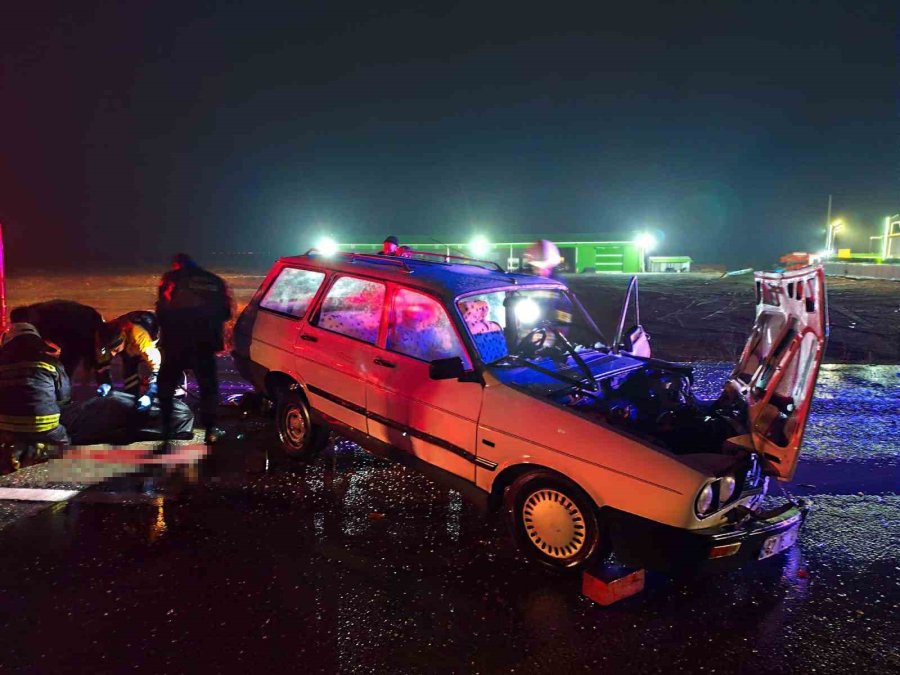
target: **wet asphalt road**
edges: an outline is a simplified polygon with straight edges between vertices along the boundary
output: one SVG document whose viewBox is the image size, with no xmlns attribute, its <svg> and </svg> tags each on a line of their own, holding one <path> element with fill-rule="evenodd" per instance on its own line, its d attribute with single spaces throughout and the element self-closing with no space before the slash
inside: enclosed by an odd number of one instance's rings
<svg viewBox="0 0 900 675">
<path fill-rule="evenodd" d="M 900 408 L 898 367 L 826 366 L 821 377 L 802 462 L 789 491 L 812 498 L 816 505 L 796 547 L 781 556 L 732 572 L 679 581 L 651 575 L 644 593 L 604 609 L 580 595 L 580 579 L 554 575 L 527 563 L 513 548 L 500 517 L 486 518 L 457 494 L 397 464 L 371 456 L 340 439 L 309 465 L 289 465 L 274 450 L 273 435 L 264 423 L 226 408 L 232 440 L 217 447 L 211 457 L 157 479 L 131 473 L 135 467 L 59 460 L 5 477 L 3 485 L 84 488 L 77 496 L 58 504 L 3 503 L 0 509 L 0 671 L 7 672 L 559 672 L 900 672 L 900 559 L 900 511 L 897 412 Z M 702 366 L 698 387 L 712 395 L 727 367 Z"/>
</svg>

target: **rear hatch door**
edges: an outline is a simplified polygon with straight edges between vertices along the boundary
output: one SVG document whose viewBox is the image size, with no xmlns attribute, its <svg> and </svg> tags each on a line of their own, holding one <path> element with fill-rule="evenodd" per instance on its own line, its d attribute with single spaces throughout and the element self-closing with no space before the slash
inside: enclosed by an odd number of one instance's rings
<svg viewBox="0 0 900 675">
<path fill-rule="evenodd" d="M 762 458 L 766 472 L 782 480 L 790 480 L 794 473 L 820 365 L 824 354 L 828 331 L 828 316 L 823 267 L 819 266 L 781 273 L 755 272 L 756 316 L 754 327 L 726 387 L 743 398 L 747 407 L 747 421 L 752 445 Z"/>
</svg>

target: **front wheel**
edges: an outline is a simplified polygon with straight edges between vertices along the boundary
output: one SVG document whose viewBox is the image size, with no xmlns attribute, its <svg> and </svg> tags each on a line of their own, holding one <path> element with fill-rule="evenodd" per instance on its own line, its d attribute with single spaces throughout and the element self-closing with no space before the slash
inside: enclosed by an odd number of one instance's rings
<svg viewBox="0 0 900 675">
<path fill-rule="evenodd" d="M 559 570 L 573 570 L 581 568 L 597 555 L 607 551 L 607 546 L 601 540 L 599 523 L 595 506 L 579 488 L 564 478 L 548 472 L 533 472 L 517 478 L 508 489 L 506 495 L 506 505 L 510 529 L 520 549 L 530 558 L 548 567 Z"/>
<path fill-rule="evenodd" d="M 280 445 L 289 459 L 305 459 L 311 457 L 326 446 L 329 436 L 329 429 L 323 425 L 312 423 L 308 405 L 300 394 L 292 390 L 288 390 L 281 393 L 278 398 L 276 408 L 276 424 Z"/>
</svg>

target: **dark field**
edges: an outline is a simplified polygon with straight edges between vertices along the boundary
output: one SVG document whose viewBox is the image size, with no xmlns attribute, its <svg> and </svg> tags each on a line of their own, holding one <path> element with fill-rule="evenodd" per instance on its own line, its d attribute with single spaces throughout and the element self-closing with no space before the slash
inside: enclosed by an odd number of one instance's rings
<svg viewBox="0 0 900 675">
<path fill-rule="evenodd" d="M 752 275 L 724 278 L 709 274 L 648 274 L 640 280 L 641 318 L 652 338 L 655 355 L 665 359 L 690 361 L 735 361 L 753 323 L 753 296 Z M 900 363 L 900 282 L 829 277 L 827 283 L 832 330 L 825 361 L 836 363 Z M 10 307 L 56 298 L 66 298 L 94 306 L 108 319 L 134 309 L 153 307 L 159 275 L 156 271 L 127 273 L 87 274 L 19 274 L 8 278 L 8 303 Z M 629 275 L 573 275 L 566 278 L 607 336 L 611 340 Z M 216 270 L 230 283 L 239 309 L 247 302 L 262 280 L 265 269 L 240 272 Z"/>
</svg>

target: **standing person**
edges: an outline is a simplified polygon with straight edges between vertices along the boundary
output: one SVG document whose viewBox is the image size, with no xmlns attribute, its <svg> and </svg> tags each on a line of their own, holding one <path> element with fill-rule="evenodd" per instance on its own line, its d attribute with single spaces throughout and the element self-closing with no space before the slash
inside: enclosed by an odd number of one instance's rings
<svg viewBox="0 0 900 675">
<path fill-rule="evenodd" d="M 205 440 L 208 444 L 216 442 L 224 435 L 224 431 L 217 427 L 218 385 L 215 355 L 224 349 L 223 324 L 232 317 L 231 297 L 226 284 L 220 277 L 199 267 L 195 261 L 186 254 L 180 253 L 173 257 L 171 270 L 162 277 L 156 309 L 160 328 L 160 346 L 163 356 L 159 377 L 159 398 L 163 421 L 164 442 L 158 452 L 167 452 L 170 438 L 174 393 L 185 369 L 193 370 L 200 389 L 201 409 L 201 421 L 206 430 Z"/>
<path fill-rule="evenodd" d="M 18 468 L 21 445 L 36 452 L 43 445 L 68 445 L 69 439 L 66 430 L 60 423 L 61 406 L 69 402 L 71 394 L 69 378 L 59 359 L 60 351 L 57 346 L 42 339 L 36 327 L 28 323 L 13 323 L 0 340 L 0 421 L 0 429 L 13 443 L 12 468 Z"/>
<path fill-rule="evenodd" d="M 155 313 L 148 311 L 138 310 L 124 315 L 102 325 L 97 332 L 97 379 L 100 384 L 97 391 L 100 396 L 107 396 L 112 391 L 111 362 L 117 355 L 122 354 L 123 367 L 124 391 L 135 397 L 135 407 L 140 411 L 148 410 L 158 392 L 157 380 L 161 365 L 161 356 L 157 345 L 159 330 Z M 142 361 L 149 371 L 146 390 L 141 394 L 142 384 L 139 372 L 139 365 Z"/>
<path fill-rule="evenodd" d="M 549 240 L 538 240 L 526 249 L 523 256 L 523 261 L 528 268 L 530 272 L 538 276 L 547 277 L 556 279 L 560 278 L 556 269 L 562 261 L 558 247 Z"/>
</svg>

